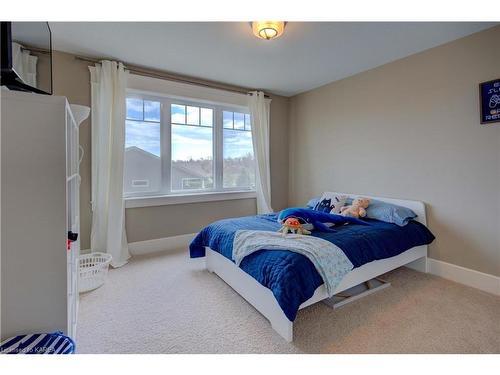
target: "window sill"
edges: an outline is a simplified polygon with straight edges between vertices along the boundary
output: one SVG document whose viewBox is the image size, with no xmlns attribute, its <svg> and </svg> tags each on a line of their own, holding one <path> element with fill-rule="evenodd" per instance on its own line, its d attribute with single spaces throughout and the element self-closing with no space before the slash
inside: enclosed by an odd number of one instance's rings
<svg viewBox="0 0 500 375">
<path fill-rule="evenodd" d="M 178 195 L 147 196 L 141 197 L 128 197 L 124 198 L 125 202 L 125 208 L 131 208 L 148 207 L 168 205 L 184 204 L 217 201 L 222 201 L 242 199 L 251 199 L 256 197 L 255 191 L 227 191 L 223 192 L 211 192 L 190 194 Z"/>
</svg>

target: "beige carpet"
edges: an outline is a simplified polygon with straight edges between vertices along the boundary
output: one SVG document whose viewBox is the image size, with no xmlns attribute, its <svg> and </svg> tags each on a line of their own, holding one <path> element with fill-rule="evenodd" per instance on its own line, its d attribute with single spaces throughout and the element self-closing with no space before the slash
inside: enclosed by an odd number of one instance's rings
<svg viewBox="0 0 500 375">
<path fill-rule="evenodd" d="M 392 283 L 391 287 L 334 311 L 321 302 L 300 311 L 294 327 L 294 343 L 287 343 L 271 329 L 269 322 L 218 277 L 203 270 L 200 260 L 190 261 L 185 250 L 172 253 L 137 257 L 124 267 L 110 271 L 108 282 L 98 290 L 81 295 L 77 342 L 77 353 L 500 353 L 500 298 L 495 296 L 436 277 L 401 268 L 384 276 Z"/>
</svg>

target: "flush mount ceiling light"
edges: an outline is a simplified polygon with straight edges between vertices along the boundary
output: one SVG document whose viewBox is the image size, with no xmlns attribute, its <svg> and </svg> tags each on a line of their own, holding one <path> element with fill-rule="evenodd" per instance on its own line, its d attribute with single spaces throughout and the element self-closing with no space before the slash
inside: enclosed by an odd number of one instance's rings
<svg viewBox="0 0 500 375">
<path fill-rule="evenodd" d="M 251 23 L 252 25 L 253 34 L 259 38 L 268 40 L 276 38 L 282 35 L 284 31 L 285 22 L 281 21 L 257 21 Z"/>
</svg>

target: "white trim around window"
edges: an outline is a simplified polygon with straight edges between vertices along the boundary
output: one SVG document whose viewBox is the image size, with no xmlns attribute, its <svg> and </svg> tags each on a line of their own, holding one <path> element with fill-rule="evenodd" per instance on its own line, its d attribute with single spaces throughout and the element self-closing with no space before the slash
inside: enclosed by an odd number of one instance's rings
<svg viewBox="0 0 500 375">
<path fill-rule="evenodd" d="M 216 103 L 192 98 L 181 98 L 163 93 L 154 93 L 128 88 L 127 97 L 161 104 L 160 109 L 161 113 L 160 120 L 154 120 L 160 127 L 160 167 L 162 178 L 160 190 L 129 191 L 124 194 L 126 208 L 142 207 L 215 201 L 242 199 L 251 199 L 256 197 L 255 190 L 241 186 L 224 187 L 223 174 L 223 133 L 226 128 L 223 124 L 222 113 L 226 111 L 245 115 L 244 128 L 237 129 L 233 118 L 233 131 L 248 131 L 247 124 L 248 108 L 235 104 Z M 205 107 L 213 111 L 212 125 L 208 125 L 212 130 L 213 151 L 212 155 L 213 165 L 212 171 L 213 187 L 201 190 L 172 190 L 171 161 L 171 137 L 172 126 L 178 124 L 171 122 L 171 114 L 170 110 L 172 104 L 178 104 L 182 106 L 192 106 L 199 107 L 200 112 Z M 149 183 L 143 184 L 140 178 L 136 182 L 138 187 L 150 187 Z M 143 119 L 138 121 L 154 121 L 146 120 L 143 112 Z M 201 116 L 198 120 L 201 126 Z M 130 121 L 137 121 L 131 117 Z M 185 118 L 186 126 L 189 124 Z M 157 186 L 157 182 L 151 186 Z"/>
<path fill-rule="evenodd" d="M 245 199 L 255 199 L 256 195 L 255 191 L 224 191 L 222 192 L 212 192 L 194 193 L 179 195 L 181 194 L 155 196 L 133 197 L 125 197 L 125 208 L 130 208 L 149 207 L 181 204 L 198 203 L 216 201 L 221 201 Z"/>
</svg>

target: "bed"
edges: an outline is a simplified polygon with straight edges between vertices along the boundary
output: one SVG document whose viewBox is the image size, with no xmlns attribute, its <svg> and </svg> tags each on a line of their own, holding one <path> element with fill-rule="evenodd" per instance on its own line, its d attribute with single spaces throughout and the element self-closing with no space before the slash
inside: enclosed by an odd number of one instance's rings
<svg viewBox="0 0 500 375">
<path fill-rule="evenodd" d="M 221 220 L 203 229 L 191 243 L 190 254 L 192 258 L 205 257 L 207 270 L 216 274 L 221 278 L 271 322 L 272 328 L 288 342 L 293 341 L 293 322 L 299 310 L 325 299 L 329 297 L 323 281 L 310 261 L 302 255 L 284 250 L 261 250 L 246 257 L 238 267 L 231 258 L 233 237 L 236 230 L 249 229 L 275 231 L 281 226 L 276 222 L 277 214 L 269 214 L 241 218 Z M 342 227 L 334 233 L 315 234 L 339 246 L 355 266 L 342 280 L 335 290 L 337 294 L 403 265 L 422 272 L 427 272 L 427 246 L 434 238 L 425 226 L 426 222 L 425 206 L 422 202 L 406 200 L 375 197 L 370 198 L 410 208 L 419 216 L 403 227 L 370 219 L 371 226 L 347 225 Z M 352 194 L 345 194 L 353 198 L 357 196 Z"/>
</svg>

